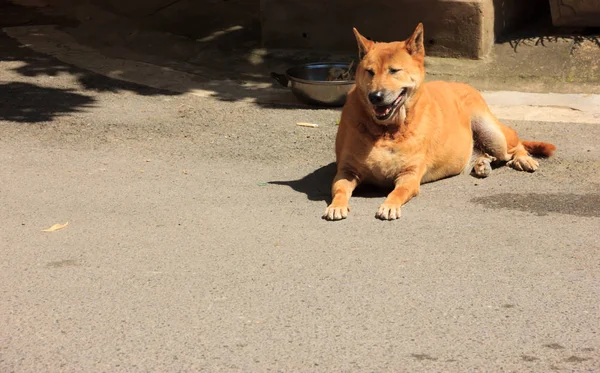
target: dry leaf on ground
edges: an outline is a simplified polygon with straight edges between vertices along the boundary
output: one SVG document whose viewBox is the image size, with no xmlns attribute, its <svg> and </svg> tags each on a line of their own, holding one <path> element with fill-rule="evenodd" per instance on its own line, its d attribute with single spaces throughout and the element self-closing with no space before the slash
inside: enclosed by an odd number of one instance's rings
<svg viewBox="0 0 600 373">
<path fill-rule="evenodd" d="M 315 128 L 320 126 L 318 124 L 302 122 L 300 122 L 296 124 L 297 126 L 308 127 Z"/>
<path fill-rule="evenodd" d="M 55 224 L 49 228 L 41 231 L 45 232 L 51 232 L 59 230 L 65 228 L 67 225 L 68 227 L 68 222 L 67 222 L 63 224 Z"/>
</svg>

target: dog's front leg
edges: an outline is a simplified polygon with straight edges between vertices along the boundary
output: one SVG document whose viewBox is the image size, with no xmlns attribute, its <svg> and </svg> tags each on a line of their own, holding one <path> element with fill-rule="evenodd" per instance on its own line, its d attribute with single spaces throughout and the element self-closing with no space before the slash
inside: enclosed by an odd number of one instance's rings
<svg viewBox="0 0 600 373">
<path fill-rule="evenodd" d="M 349 208 L 348 201 L 359 182 L 358 178 L 353 174 L 344 170 L 339 170 L 334 179 L 332 186 L 332 203 L 327 208 L 323 216 L 324 219 L 329 220 L 339 220 L 344 219 L 348 216 Z"/>
<path fill-rule="evenodd" d="M 423 173 L 421 170 L 411 170 L 401 174 L 401 175 L 396 178 L 394 190 L 389 194 L 384 202 L 380 207 L 376 215 L 376 217 L 382 220 L 391 220 L 398 219 L 401 215 L 401 207 L 407 202 L 418 194 L 420 189 L 420 183 Z"/>
</svg>

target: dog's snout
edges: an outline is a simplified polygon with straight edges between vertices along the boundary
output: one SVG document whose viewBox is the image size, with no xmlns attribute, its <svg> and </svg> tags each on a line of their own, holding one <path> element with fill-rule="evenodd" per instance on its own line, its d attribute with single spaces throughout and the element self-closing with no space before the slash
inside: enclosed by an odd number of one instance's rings
<svg viewBox="0 0 600 373">
<path fill-rule="evenodd" d="M 371 103 L 375 105 L 381 104 L 383 101 L 385 95 L 383 91 L 377 91 L 369 93 L 368 98 Z"/>
</svg>

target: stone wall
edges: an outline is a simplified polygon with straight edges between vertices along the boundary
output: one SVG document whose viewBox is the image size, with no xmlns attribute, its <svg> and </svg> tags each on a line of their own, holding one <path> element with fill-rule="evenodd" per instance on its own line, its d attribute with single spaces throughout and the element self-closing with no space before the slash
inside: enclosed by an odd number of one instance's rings
<svg viewBox="0 0 600 373">
<path fill-rule="evenodd" d="M 374 40 L 383 41 L 403 40 L 413 31 L 418 22 L 424 22 L 426 46 L 428 55 L 453 57 L 482 58 L 491 50 L 495 37 L 528 21 L 548 9 L 548 0 L 301 0 L 61 0 L 11 0 L 23 3 L 59 5 L 64 9 L 78 9 L 87 5 L 116 15 L 133 28 L 142 28 L 173 33 L 225 50 L 238 47 L 249 49 L 260 47 L 352 52 L 357 49 L 351 27 L 357 27 L 360 32 Z M 600 8 L 600 0 L 549 0 L 555 3 L 579 4 L 580 14 L 586 14 L 590 5 Z M 84 22 L 93 11 L 89 11 L 79 18 Z M 567 14 L 565 9 L 561 14 Z"/>
<path fill-rule="evenodd" d="M 596 27 L 600 27 L 600 0 L 550 0 L 553 23 L 558 26 L 573 26 Z"/>
<path fill-rule="evenodd" d="M 356 27 L 362 34 L 376 41 L 388 41 L 403 40 L 409 36 L 420 21 L 424 24 L 426 47 L 429 54 L 434 55 L 478 58 L 488 53 L 493 43 L 494 14 L 492 0 L 452 0 L 448 1 L 432 0 L 374 0 L 370 1 L 354 0 L 330 0 L 326 1 L 302 0 L 261 0 L 261 14 L 262 40 L 265 47 L 286 48 L 300 48 L 345 51 L 357 48 L 351 27 Z"/>
</svg>

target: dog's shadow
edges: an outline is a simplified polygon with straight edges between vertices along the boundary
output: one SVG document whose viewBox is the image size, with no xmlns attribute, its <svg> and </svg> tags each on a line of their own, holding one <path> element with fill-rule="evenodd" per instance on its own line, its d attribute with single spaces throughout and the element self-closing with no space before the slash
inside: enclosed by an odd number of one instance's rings
<svg viewBox="0 0 600 373">
<path fill-rule="evenodd" d="M 324 201 L 328 206 L 332 201 L 331 192 L 331 185 L 336 173 L 336 163 L 333 162 L 329 164 L 321 167 L 300 179 L 288 181 L 270 181 L 269 184 L 278 185 L 283 185 L 291 187 L 295 191 L 306 194 L 307 198 L 312 201 Z M 360 185 L 354 192 L 352 196 L 368 198 L 378 198 L 387 196 L 386 190 L 370 185 Z"/>
</svg>

